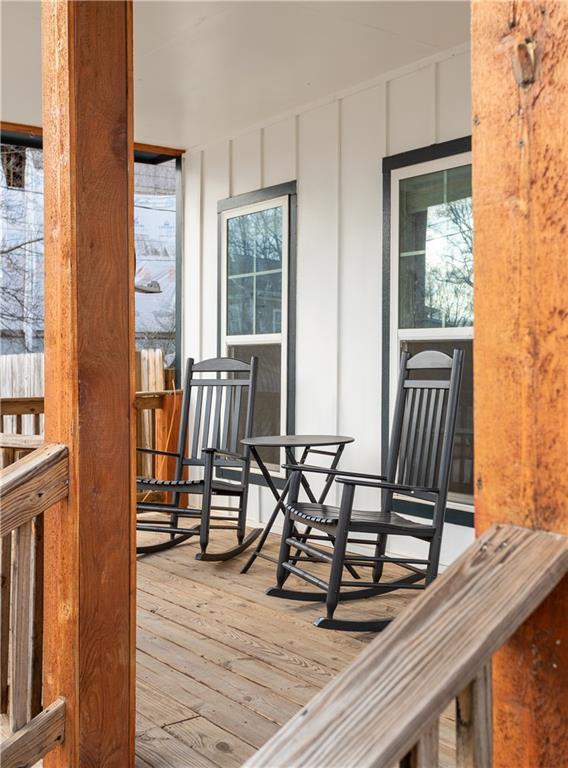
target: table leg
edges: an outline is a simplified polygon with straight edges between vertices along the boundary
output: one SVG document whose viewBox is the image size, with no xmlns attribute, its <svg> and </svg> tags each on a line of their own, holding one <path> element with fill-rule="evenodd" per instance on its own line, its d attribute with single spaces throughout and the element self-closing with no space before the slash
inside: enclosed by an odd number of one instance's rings
<svg viewBox="0 0 568 768">
<path fill-rule="evenodd" d="M 290 481 L 288 478 L 281 494 L 280 495 L 264 463 L 255 447 L 251 445 L 251 451 L 260 470 L 277 503 L 259 539 L 256 547 L 240 572 L 246 574 L 260 553 L 273 526 L 279 512 L 285 513 L 284 500 L 288 492 Z"/>
<path fill-rule="evenodd" d="M 313 503 L 323 504 L 332 486 L 333 482 L 335 476 L 331 473 L 327 475 L 324 487 L 317 501 L 310 490 L 310 495 L 313 500 Z M 336 470 L 345 447 L 344 444 L 338 446 L 334 457 L 330 466 L 330 470 Z M 360 577 L 355 568 L 349 564 L 346 564 L 346 568 L 353 578 L 359 579 Z M 333 543 L 335 543 L 335 539 L 331 534 L 327 533 L 328 539 Z M 312 528 L 307 526 L 305 534 L 308 535 Z"/>
<path fill-rule="evenodd" d="M 277 503 L 262 533 L 254 550 L 240 572 L 247 573 L 261 551 L 280 511 L 285 514 L 284 501 L 289 490 L 290 478 L 288 478 L 280 495 L 267 469 L 255 446 L 251 446 L 251 451 L 260 470 Z M 309 483 L 302 472 L 301 483 L 311 503 L 323 504 L 333 483 L 334 474 L 327 475 L 324 487 L 317 500 Z M 300 467 L 304 464 L 311 450 L 311 446 L 306 445 L 298 462 L 291 448 L 284 448 L 288 463 Z M 344 445 L 339 445 L 330 466 L 332 470 L 336 469 L 345 447 Z M 295 530 L 295 534 L 300 540 L 305 542 L 312 530 L 312 526 L 306 526 L 305 532 L 301 533 Z M 355 569 L 350 565 L 345 565 L 349 572 L 354 578 L 360 578 Z M 327 533 L 329 540 L 334 543 L 334 537 Z M 300 556 L 300 550 L 296 550 L 295 557 Z"/>
</svg>

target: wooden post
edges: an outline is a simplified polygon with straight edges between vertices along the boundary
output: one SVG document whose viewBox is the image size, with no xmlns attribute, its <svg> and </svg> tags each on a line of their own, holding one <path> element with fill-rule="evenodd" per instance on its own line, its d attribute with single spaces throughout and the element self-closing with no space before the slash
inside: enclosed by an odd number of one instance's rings
<svg viewBox="0 0 568 768">
<path fill-rule="evenodd" d="M 176 452 L 178 445 L 179 425 L 181 410 L 181 392 L 173 392 L 164 396 L 163 401 L 163 408 L 156 411 L 155 430 L 155 448 L 162 450 Z M 170 479 L 175 476 L 176 459 L 169 457 L 158 457 L 156 464 L 156 476 L 163 479 Z"/>
<path fill-rule="evenodd" d="M 568 197 L 568 3 L 561 0 L 500 2 L 474 0 L 472 8 L 473 84 L 473 179 L 475 235 L 475 428 L 476 450 L 476 526 L 479 534 L 494 522 L 507 522 L 568 534 L 568 257 L 566 252 Z M 495 658 L 493 667 L 495 767 L 544 768 L 565 764 L 568 727 L 565 708 L 568 697 L 568 582 L 564 581 Z"/>
<path fill-rule="evenodd" d="M 44 759 L 46 768 L 97 766 L 123 768 L 134 765 L 134 573 L 134 363 L 133 322 L 134 317 L 132 89 L 132 9 L 129 0 L 111 2 L 44 0 L 42 6 L 42 42 L 45 191 L 45 235 L 46 439 L 69 445 L 70 483 L 68 501 L 49 511 L 45 518 L 45 615 L 44 700 L 50 702 L 62 695 L 68 704 L 64 744 Z"/>
</svg>

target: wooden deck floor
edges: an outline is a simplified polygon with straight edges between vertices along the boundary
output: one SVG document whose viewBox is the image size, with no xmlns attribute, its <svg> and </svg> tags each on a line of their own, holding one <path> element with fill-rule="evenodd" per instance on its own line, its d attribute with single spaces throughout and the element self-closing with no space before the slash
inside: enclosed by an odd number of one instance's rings
<svg viewBox="0 0 568 768">
<path fill-rule="evenodd" d="M 323 612 L 321 604 L 293 602 L 267 597 L 263 591 L 274 582 L 274 564 L 259 559 L 247 575 L 240 574 L 244 556 L 226 563 L 203 563 L 194 560 L 198 545 L 189 543 L 169 551 L 138 559 L 138 631 L 137 764 L 139 768 L 224 767 L 239 766 L 339 671 L 349 664 L 373 636 L 316 629 L 311 622 Z M 338 615 L 395 616 L 411 597 L 399 593 L 382 598 L 339 605 Z M 449 711 L 442 720 L 440 766 L 454 765 L 453 717 Z M 222 548 L 232 534 L 217 531 L 212 547 Z M 279 538 L 270 537 L 265 550 L 275 556 Z"/>
</svg>

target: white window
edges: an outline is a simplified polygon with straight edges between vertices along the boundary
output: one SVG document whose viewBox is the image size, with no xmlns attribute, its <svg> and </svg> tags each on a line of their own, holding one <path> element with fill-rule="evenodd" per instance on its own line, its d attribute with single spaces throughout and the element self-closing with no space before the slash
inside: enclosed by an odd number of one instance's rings
<svg viewBox="0 0 568 768">
<path fill-rule="evenodd" d="M 255 354 L 259 359 L 259 366 L 254 421 L 255 435 L 285 434 L 287 414 L 287 366 L 289 231 L 289 198 L 288 195 L 223 211 L 221 215 L 222 292 L 221 345 L 225 354 L 245 361 Z M 278 449 L 266 449 L 263 459 L 275 468 L 279 467 L 281 459 Z"/>
<path fill-rule="evenodd" d="M 451 355 L 453 348 L 462 348 L 464 352 L 464 370 L 449 496 L 453 507 L 471 510 L 473 491 L 473 230 L 471 188 L 471 153 L 456 155 L 394 170 L 391 176 L 391 338 L 390 342 L 391 398 L 393 404 L 401 349 L 415 353 L 425 349 L 437 349 Z"/>
</svg>

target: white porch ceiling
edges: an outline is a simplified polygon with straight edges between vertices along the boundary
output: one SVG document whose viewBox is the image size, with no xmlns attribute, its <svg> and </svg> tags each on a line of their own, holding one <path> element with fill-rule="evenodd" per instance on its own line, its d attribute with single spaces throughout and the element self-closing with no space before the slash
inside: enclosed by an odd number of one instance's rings
<svg viewBox="0 0 568 768">
<path fill-rule="evenodd" d="M 136 140 L 189 147 L 234 134 L 250 126 L 469 40 L 469 3 L 461 0 L 374 2 L 249 1 L 215 2 L 135 0 L 135 130 Z M 40 30 L 38 1 L 2 0 L 2 119 L 17 122 L 39 123 L 41 119 Z"/>
</svg>

